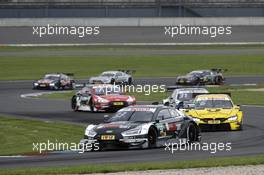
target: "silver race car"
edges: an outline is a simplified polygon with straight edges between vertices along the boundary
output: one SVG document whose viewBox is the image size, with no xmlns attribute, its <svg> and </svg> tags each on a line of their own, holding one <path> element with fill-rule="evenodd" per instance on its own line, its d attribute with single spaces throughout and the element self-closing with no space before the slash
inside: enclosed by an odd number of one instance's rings
<svg viewBox="0 0 264 175">
<path fill-rule="evenodd" d="M 175 89 L 171 95 L 167 98 L 163 100 L 163 104 L 167 106 L 172 106 L 179 109 L 182 108 L 188 108 L 188 105 L 192 104 L 195 97 L 195 94 L 201 94 L 210 93 L 204 88 L 178 88 L 180 89 Z"/>
<path fill-rule="evenodd" d="M 133 70 L 119 70 L 117 71 L 108 71 L 102 72 L 99 76 L 95 77 L 91 77 L 89 80 L 89 83 L 92 84 L 124 84 L 131 85 L 133 82 L 132 73 L 136 72 Z"/>
</svg>

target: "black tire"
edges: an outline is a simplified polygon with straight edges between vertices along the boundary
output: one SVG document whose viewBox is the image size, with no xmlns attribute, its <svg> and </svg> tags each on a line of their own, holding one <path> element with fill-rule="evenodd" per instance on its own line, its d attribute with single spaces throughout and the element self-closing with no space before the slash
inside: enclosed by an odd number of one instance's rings
<svg viewBox="0 0 264 175">
<path fill-rule="evenodd" d="M 128 80 L 128 85 L 132 85 L 132 79 L 131 76 Z"/>
<path fill-rule="evenodd" d="M 96 111 L 95 110 L 94 103 L 93 104 L 92 100 L 90 100 L 89 105 L 92 113 Z"/>
<path fill-rule="evenodd" d="M 184 108 L 184 104 L 185 103 L 181 102 L 176 106 L 177 109 L 181 109 Z"/>
<path fill-rule="evenodd" d="M 169 102 L 165 102 L 164 105 L 165 106 L 170 106 L 170 103 Z"/>
<path fill-rule="evenodd" d="M 215 85 L 219 85 L 223 84 L 223 78 L 219 76 L 217 77 L 215 77 Z"/>
<path fill-rule="evenodd" d="M 73 80 L 70 82 L 69 89 L 74 90 L 75 88 L 75 81 Z"/>
<path fill-rule="evenodd" d="M 61 88 L 60 84 L 56 83 L 54 87 L 53 86 L 53 90 L 59 90 Z"/>
<path fill-rule="evenodd" d="M 203 85 L 203 84 L 200 79 L 201 78 L 197 78 L 193 83 L 193 85 Z"/>
<path fill-rule="evenodd" d="M 198 139 L 198 132 L 197 128 L 193 123 L 189 123 L 188 127 L 187 128 L 186 134 L 187 138 L 187 142 L 191 143 L 197 141 Z"/>
<path fill-rule="evenodd" d="M 115 84 L 115 79 L 111 79 L 110 85 L 111 84 Z"/>
<path fill-rule="evenodd" d="M 239 131 L 242 131 L 243 129 L 243 124 L 241 124 L 239 128 Z"/>
<path fill-rule="evenodd" d="M 148 148 L 155 148 L 157 145 L 157 132 L 152 126 L 149 130 L 148 135 Z"/>
<path fill-rule="evenodd" d="M 71 82 L 69 88 L 70 90 L 74 90 L 75 88 L 75 82 Z"/>
<path fill-rule="evenodd" d="M 242 119 L 239 129 L 239 131 L 242 131 L 243 129 L 243 121 Z"/>
<path fill-rule="evenodd" d="M 71 106 L 74 111 L 78 111 L 78 109 L 76 99 L 77 97 L 78 96 L 74 95 L 71 100 Z"/>
</svg>

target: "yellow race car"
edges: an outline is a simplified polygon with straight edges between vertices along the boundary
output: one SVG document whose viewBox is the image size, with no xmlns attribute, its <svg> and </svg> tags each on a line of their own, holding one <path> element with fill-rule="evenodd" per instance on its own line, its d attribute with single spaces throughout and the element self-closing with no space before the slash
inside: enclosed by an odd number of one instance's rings
<svg viewBox="0 0 264 175">
<path fill-rule="evenodd" d="M 234 104 L 230 96 L 226 94 L 204 94 L 202 95 L 197 95 L 194 100 L 194 104 L 191 109 L 185 111 L 186 114 L 194 119 L 195 122 L 199 125 L 202 130 L 205 129 L 214 129 L 221 128 L 233 130 L 242 130 L 243 112 L 241 111 L 239 106 L 235 105 Z"/>
</svg>

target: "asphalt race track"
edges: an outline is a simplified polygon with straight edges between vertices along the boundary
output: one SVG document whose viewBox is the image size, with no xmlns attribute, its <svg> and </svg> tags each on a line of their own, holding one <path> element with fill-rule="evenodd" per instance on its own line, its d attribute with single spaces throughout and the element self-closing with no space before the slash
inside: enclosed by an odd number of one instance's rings
<svg viewBox="0 0 264 175">
<path fill-rule="evenodd" d="M 217 143 L 221 142 L 225 143 L 230 142 L 232 147 L 232 151 L 220 151 L 214 154 L 213 154 L 208 151 L 177 151 L 173 154 L 163 148 L 156 149 L 138 150 L 107 151 L 101 152 L 90 152 L 82 154 L 71 152 L 57 152 L 44 156 L 14 157 L 0 157 L 0 168 L 29 167 L 44 166 L 75 165 L 91 163 L 91 164 L 104 163 L 135 162 L 157 161 L 201 159 L 218 156 L 220 157 L 225 156 L 257 155 L 264 153 L 264 127 L 263 129 L 264 122 L 263 118 L 264 108 L 260 107 L 246 106 L 242 106 L 242 110 L 245 112 L 244 117 L 244 131 L 230 132 L 225 131 L 217 132 L 202 132 L 202 142 L 213 143 Z M 3 114 L 15 115 L 21 117 L 25 116 L 45 120 L 57 120 L 61 121 L 81 124 L 98 123 L 103 120 L 103 113 L 75 112 L 71 110 L 69 101 L 59 100 L 33 99 L 24 99 L 20 98 L 21 94 L 36 92 L 40 92 L 35 90 L 31 90 L 31 81 L 22 81 L 14 82 L 2 81 L 0 84 L 0 113 Z M 264 77 L 228 77 L 226 83 L 229 84 L 232 82 L 232 84 L 257 83 L 264 83 Z M 135 83 L 145 83 L 150 84 L 154 83 L 159 84 L 173 85 L 173 78 L 146 78 L 144 79 L 137 79 Z"/>
</svg>

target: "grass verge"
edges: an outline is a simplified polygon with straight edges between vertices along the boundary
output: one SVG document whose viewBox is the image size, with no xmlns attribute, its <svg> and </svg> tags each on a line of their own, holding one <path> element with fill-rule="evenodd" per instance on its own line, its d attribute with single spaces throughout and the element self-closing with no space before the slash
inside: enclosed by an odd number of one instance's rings
<svg viewBox="0 0 264 175">
<path fill-rule="evenodd" d="M 36 168 L 26 169 L 17 169 L 13 170 L 3 169 L 0 170 L 0 174 L 11 175 L 24 175 L 47 174 L 80 174 L 103 173 L 117 172 L 128 171 L 139 171 L 150 170 L 173 169 L 197 168 L 206 167 L 213 167 L 236 166 L 251 165 L 255 165 L 264 164 L 264 158 L 263 154 L 258 156 L 237 157 L 221 158 L 213 158 L 202 160 L 175 161 L 159 162 L 132 163 L 123 163 L 92 165 L 83 165 L 63 167 Z"/>
<path fill-rule="evenodd" d="M 0 155 L 28 154 L 34 154 L 32 148 L 33 150 L 33 143 L 47 143 L 48 139 L 52 142 L 72 143 L 79 143 L 84 131 L 84 127 L 75 125 L 65 124 L 60 123 L 56 122 L 48 122 L 32 120 L 25 119 L 21 119 L 10 117 L 0 116 Z"/>
<path fill-rule="evenodd" d="M 192 70 L 197 69 L 224 68 L 229 70 L 225 75 L 263 75 L 264 71 L 263 67 L 264 63 L 263 55 L 237 55 L 233 54 L 227 55 L 218 55 L 214 54 L 208 55 L 143 55 L 145 56 L 137 55 L 133 55 L 111 56 L 107 55 L 99 56 L 86 55 L 80 56 L 70 56 L 65 54 L 65 56 L 45 56 L 45 51 L 48 53 L 53 50 L 68 51 L 71 49 L 78 49 L 80 52 L 88 47 L 63 47 L 49 48 L 51 47 L 43 48 L 31 48 L 27 47 L 23 48 L 17 48 L 1 47 L 0 51 L 4 53 L 8 52 L 16 53 L 16 56 L 1 56 L 0 63 L 1 67 L 0 72 L 0 80 L 27 80 L 38 79 L 46 73 L 55 72 L 71 72 L 75 74 L 75 78 L 87 78 L 98 74 L 106 70 L 129 69 L 134 69 L 137 71 L 135 75 L 137 77 L 174 77 L 180 74 L 184 74 Z M 43 52 L 43 56 L 24 56 L 19 54 L 33 49 L 38 50 Z M 103 50 L 107 53 L 107 48 L 100 48 Z M 197 47 L 196 49 L 201 49 L 203 48 Z M 221 49 L 221 47 L 216 47 L 217 49 Z M 134 48 L 125 48 L 129 50 Z M 206 49 L 209 47 L 205 47 L 202 49 Z M 240 47 L 242 49 L 248 47 Z M 229 46 L 229 49 L 234 47 Z M 117 50 L 121 48 L 114 48 Z"/>
<path fill-rule="evenodd" d="M 2 46 L 0 47 L 0 51 L 4 51 L 2 52 L 9 51 L 15 52 L 26 51 L 35 51 L 42 50 L 47 51 L 54 50 L 58 51 L 59 50 L 106 50 L 136 50 L 134 49 L 141 50 L 151 49 L 160 50 L 165 50 L 163 49 L 170 50 L 202 50 L 207 49 L 211 50 L 218 49 L 224 49 L 228 50 L 233 49 L 260 49 L 264 48 L 264 45 L 257 45 L 254 44 L 250 45 L 230 45 L 232 46 L 226 45 L 188 45 L 190 46 L 184 45 L 176 45 L 178 46 L 166 45 L 162 46 L 158 45 L 143 45 L 139 46 L 135 45 L 125 46 L 119 45 L 113 46 L 115 45 L 109 46 L 103 46 L 105 45 L 99 46 L 54 46 L 45 46 L 41 47 L 37 46 L 36 47 L 32 46 L 28 47 L 20 47 L 6 46 Z"/>
</svg>

